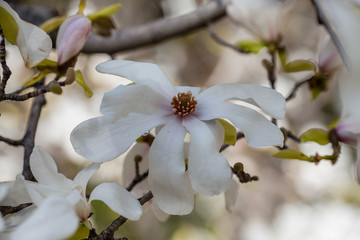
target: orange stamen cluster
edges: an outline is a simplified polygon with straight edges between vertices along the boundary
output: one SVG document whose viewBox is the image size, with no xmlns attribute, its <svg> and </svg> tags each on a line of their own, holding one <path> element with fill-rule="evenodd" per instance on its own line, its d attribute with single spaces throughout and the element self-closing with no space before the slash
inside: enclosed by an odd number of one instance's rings
<svg viewBox="0 0 360 240">
<path fill-rule="evenodd" d="M 178 93 L 177 96 L 174 96 L 171 102 L 172 108 L 172 110 L 175 115 L 182 116 L 186 116 L 192 113 L 196 110 L 197 100 L 196 102 L 195 98 L 189 90 L 187 93 Z"/>
</svg>

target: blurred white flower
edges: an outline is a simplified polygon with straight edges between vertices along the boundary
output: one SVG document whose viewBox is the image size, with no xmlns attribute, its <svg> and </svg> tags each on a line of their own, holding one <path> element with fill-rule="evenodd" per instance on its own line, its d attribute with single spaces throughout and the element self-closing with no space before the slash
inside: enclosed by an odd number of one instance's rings
<svg viewBox="0 0 360 240">
<path fill-rule="evenodd" d="M 0 19 L 0 24 L 2 27 L 5 37 L 10 43 L 18 46 L 21 54 L 24 60 L 27 67 L 33 67 L 36 65 L 49 55 L 52 48 L 52 43 L 50 37 L 41 29 L 34 25 L 24 21 L 20 19 L 17 13 L 4 1 L 0 0 L 0 12 L 2 16 Z"/>
<path fill-rule="evenodd" d="M 91 22 L 88 18 L 80 14 L 79 14 L 68 17 L 62 24 L 59 29 L 56 41 L 57 52 L 58 58 L 58 64 L 61 65 L 79 53 L 83 47 L 87 39 L 91 29 Z"/>
<path fill-rule="evenodd" d="M 23 187 L 30 201 L 39 206 L 48 198 L 52 196 L 63 196 L 68 202 L 70 207 L 75 210 L 78 216 L 81 221 L 86 220 L 89 216 L 91 212 L 91 201 L 96 200 L 104 201 L 111 209 L 119 214 L 132 220 L 138 220 L 142 213 L 142 209 L 140 203 L 125 189 L 121 186 L 115 183 L 101 183 L 92 191 L 88 201 L 86 195 L 86 187 L 90 178 L 100 167 L 100 163 L 93 163 L 78 173 L 73 180 L 67 179 L 63 174 L 58 173 L 56 165 L 54 161 L 48 153 L 38 146 L 34 148 L 30 158 L 30 166 L 33 174 L 37 182 L 26 181 L 19 177 L 15 183 L 22 182 L 19 186 L 14 194 L 21 191 L 20 187 Z M 17 198 L 12 196 L 12 199 Z"/>
<path fill-rule="evenodd" d="M 0 216 L 0 238 L 4 240 L 19 240 L 26 239 L 49 240 L 47 239 L 60 240 L 70 237 L 75 232 L 78 227 L 78 217 L 64 197 L 58 196 L 51 196 L 43 201 L 38 207 L 31 206 L 4 219 Z M 3 205 L 3 201 L 9 192 L 10 185 L 1 183 L 0 186 L 0 205 Z M 22 214 L 24 210 L 29 214 Z"/>
<path fill-rule="evenodd" d="M 235 126 L 243 131 L 248 144 L 255 147 L 278 145 L 283 146 L 283 135 L 279 128 L 273 124 L 260 113 L 247 107 L 226 102 L 226 100 L 241 100 L 259 107 L 266 113 L 275 118 L 283 118 L 285 113 L 285 101 L 282 95 L 272 89 L 248 84 L 223 84 L 214 86 L 201 92 L 199 87 L 174 86 L 158 65 L 147 63 L 140 63 L 129 61 L 113 60 L 97 66 L 97 70 L 101 72 L 125 77 L 134 82 L 134 85 L 120 86 L 105 94 L 100 109 L 103 116 L 87 120 L 76 127 L 71 134 L 71 141 L 76 152 L 94 162 L 102 162 L 111 160 L 123 153 L 129 148 L 138 137 L 157 126 L 163 126 L 157 135 L 150 149 L 149 156 L 149 184 L 155 200 L 161 210 L 169 214 L 187 214 L 192 211 L 194 202 L 193 191 L 201 194 L 210 195 L 223 193 L 229 186 L 231 182 L 231 170 L 225 158 L 219 151 L 224 130 L 222 126 L 216 119 L 225 118 L 231 121 Z M 183 148 L 185 135 L 188 131 L 191 136 L 187 174 L 185 170 L 184 153 Z"/>
</svg>

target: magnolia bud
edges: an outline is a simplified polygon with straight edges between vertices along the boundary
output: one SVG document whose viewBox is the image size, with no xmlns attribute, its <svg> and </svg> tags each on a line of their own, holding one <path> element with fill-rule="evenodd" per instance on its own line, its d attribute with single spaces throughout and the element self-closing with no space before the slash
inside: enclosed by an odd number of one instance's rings
<svg viewBox="0 0 360 240">
<path fill-rule="evenodd" d="M 80 52 L 86 41 L 90 32 L 91 28 L 91 21 L 86 17 L 82 15 L 74 15 L 65 20 L 63 24 L 60 27 L 56 41 L 57 50 L 58 58 L 58 65 L 61 65 Z"/>
<path fill-rule="evenodd" d="M 60 85 L 57 81 L 51 81 L 48 85 L 48 87 L 49 91 L 55 94 L 61 95 L 60 94 L 62 93 L 62 89 Z"/>
<path fill-rule="evenodd" d="M 72 84 L 75 80 L 76 76 L 76 73 L 74 69 L 75 68 L 71 68 L 71 67 L 67 69 L 66 74 L 65 84 L 68 85 Z"/>
</svg>

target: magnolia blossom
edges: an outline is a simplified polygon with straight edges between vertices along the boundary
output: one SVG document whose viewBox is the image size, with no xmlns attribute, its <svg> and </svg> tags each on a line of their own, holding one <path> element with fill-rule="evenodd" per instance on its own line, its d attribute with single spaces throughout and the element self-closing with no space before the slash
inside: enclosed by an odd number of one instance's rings
<svg viewBox="0 0 360 240">
<path fill-rule="evenodd" d="M 2 219 L 0 214 L 0 238 L 4 240 L 17 240 L 26 239 L 49 240 L 47 239 L 60 240 L 65 239 L 71 236 L 76 230 L 78 226 L 78 218 L 75 211 L 69 210 L 71 206 L 66 200 L 66 199 L 60 196 L 51 196 L 43 201 L 43 203 L 37 207 L 31 206 L 9 216 L 5 219 Z M 0 186 L 0 205 L 3 205 L 3 200 L 6 199 L 6 195 L 12 190 L 21 190 L 19 189 L 9 189 L 10 185 L 2 183 Z"/>
<path fill-rule="evenodd" d="M 84 45 L 87 39 L 91 29 L 91 21 L 86 17 L 79 14 L 71 16 L 65 20 L 63 24 L 60 26 L 56 41 L 58 60 L 58 64 L 61 65 L 80 52 Z"/>
<path fill-rule="evenodd" d="M 210 195 L 223 193 L 228 187 L 231 182 L 232 172 L 224 156 L 218 152 L 225 131 L 216 118 L 226 118 L 244 132 L 247 143 L 251 146 L 257 147 L 275 145 L 283 146 L 283 135 L 279 128 L 272 123 L 257 111 L 246 107 L 228 102 L 226 100 L 240 100 L 255 105 L 274 118 L 283 118 L 285 111 L 285 101 L 282 95 L 269 88 L 247 84 L 227 84 L 217 85 L 200 92 L 199 87 L 174 86 L 168 79 L 166 75 L 157 65 L 149 63 L 140 63 L 129 61 L 114 60 L 96 66 L 99 72 L 118 75 L 129 79 L 136 84 L 125 86 L 119 86 L 104 95 L 100 109 L 103 116 L 87 120 L 76 127 L 71 134 L 71 141 L 76 152 L 94 162 L 102 162 L 111 160 L 123 153 L 129 148 L 138 137 L 155 127 L 162 126 L 150 148 L 149 157 L 149 185 L 155 200 L 160 209 L 169 214 L 187 214 L 192 211 L 194 202 L 193 191 L 201 194 Z M 190 132 L 191 140 L 186 174 L 186 166 L 184 160 L 184 139 L 187 132 Z"/>
<path fill-rule="evenodd" d="M 88 201 L 86 197 L 86 187 L 90 178 L 99 168 L 101 164 L 95 163 L 90 165 L 78 173 L 73 180 L 67 179 L 63 174 L 58 173 L 56 165 L 54 161 L 48 153 L 40 147 L 35 147 L 30 158 L 30 166 L 33 174 L 37 182 L 25 181 L 22 177 L 18 177 L 17 181 L 24 184 L 18 184 L 17 192 L 21 191 L 20 186 L 24 189 L 31 200 L 35 205 L 39 206 L 48 198 L 52 196 L 62 196 L 68 201 L 70 208 L 75 210 L 80 220 L 86 220 L 89 216 L 91 212 L 91 201 L 95 200 L 99 200 L 104 202 L 114 211 L 132 220 L 138 220 L 142 213 L 141 205 L 126 189 L 115 183 L 102 183 L 93 190 Z"/>
<path fill-rule="evenodd" d="M 280 44 L 286 47 L 288 53 L 294 53 L 296 50 L 297 55 L 312 56 L 311 53 L 315 50 L 317 45 L 318 31 L 316 19 L 316 14 L 312 6 L 311 1 L 305 0 L 290 0 L 283 2 L 276 0 L 232 0 L 227 8 L 227 12 L 230 18 L 236 23 L 243 27 L 264 43 Z"/>
<path fill-rule="evenodd" d="M 11 44 L 16 44 L 18 47 L 27 67 L 33 67 L 40 62 L 49 55 L 52 48 L 52 43 L 50 37 L 41 29 L 34 25 L 24 21 L 20 19 L 17 13 L 4 1 L 0 0 L 0 10 L 1 14 L 0 23 L 3 29 L 5 37 Z"/>
</svg>

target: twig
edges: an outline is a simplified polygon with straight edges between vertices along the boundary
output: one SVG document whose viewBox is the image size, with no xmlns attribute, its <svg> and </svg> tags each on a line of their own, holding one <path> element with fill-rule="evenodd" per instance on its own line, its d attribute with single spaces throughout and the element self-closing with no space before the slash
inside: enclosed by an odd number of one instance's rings
<svg viewBox="0 0 360 240">
<path fill-rule="evenodd" d="M 24 164 L 22 173 L 26 180 L 31 180 L 34 178 L 31 171 L 30 166 L 30 156 L 34 147 L 35 135 L 42 108 L 45 104 L 46 102 L 44 94 L 41 94 L 34 99 L 31 109 L 26 132 L 23 139 L 24 149 Z"/>
<path fill-rule="evenodd" d="M 99 52 L 112 54 L 121 51 L 130 50 L 141 47 L 161 42 L 175 36 L 186 34 L 205 26 L 210 22 L 218 20 L 226 15 L 226 5 L 228 1 L 221 0 L 223 1 L 213 1 L 205 5 L 190 13 L 178 17 L 166 18 L 158 20 L 138 26 L 122 29 L 117 31 L 110 37 L 103 37 L 91 33 L 82 51 L 88 53 L 95 53 Z"/>
<path fill-rule="evenodd" d="M 23 146 L 23 140 L 14 140 L 4 137 L 0 136 L 0 141 L 1 141 L 13 146 Z"/>
<path fill-rule="evenodd" d="M 23 209 L 32 205 L 32 203 L 25 203 L 14 207 L 8 206 L 0 206 L 0 211 L 3 216 L 10 214 L 16 213 L 17 212 Z"/>
<path fill-rule="evenodd" d="M 2 29 L 0 25 L 0 60 L 3 71 L 2 76 L 0 87 L 0 100 L 2 99 L 5 93 L 5 90 L 8 79 L 10 78 L 11 72 L 9 68 L 6 63 L 6 57 L 5 42 L 5 38 Z"/>
<path fill-rule="evenodd" d="M 249 53 L 249 52 L 237 46 L 227 42 L 218 36 L 215 31 L 211 23 L 210 25 L 209 23 L 208 27 L 209 33 L 213 40 L 219 44 L 226 47 L 234 50 L 238 52 L 246 54 Z"/>
<path fill-rule="evenodd" d="M 135 186 L 135 185 L 139 183 L 148 177 L 149 171 L 144 172 L 143 174 L 136 176 L 126 189 L 129 191 L 131 191 Z"/>
</svg>

